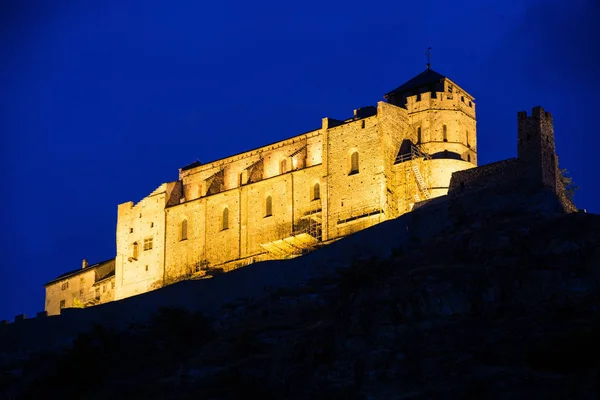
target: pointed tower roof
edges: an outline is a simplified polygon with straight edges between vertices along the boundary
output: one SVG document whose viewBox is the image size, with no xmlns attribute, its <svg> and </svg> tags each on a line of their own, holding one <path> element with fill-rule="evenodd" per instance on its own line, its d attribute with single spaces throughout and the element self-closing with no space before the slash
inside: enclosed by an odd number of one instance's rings
<svg viewBox="0 0 600 400">
<path fill-rule="evenodd" d="M 426 86 L 431 83 L 439 82 L 448 77 L 446 77 L 429 68 L 424 71 L 395 89 L 384 95 L 385 98 L 397 93 L 411 91 L 421 87 Z"/>
</svg>

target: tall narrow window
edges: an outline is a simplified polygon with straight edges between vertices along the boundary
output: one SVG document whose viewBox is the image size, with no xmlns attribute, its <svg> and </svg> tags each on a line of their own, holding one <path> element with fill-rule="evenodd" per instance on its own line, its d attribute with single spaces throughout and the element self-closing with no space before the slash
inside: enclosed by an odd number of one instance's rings
<svg viewBox="0 0 600 400">
<path fill-rule="evenodd" d="M 139 247 L 137 242 L 135 242 L 133 243 L 132 258 L 136 260 L 137 260 L 139 253 Z"/>
<path fill-rule="evenodd" d="M 448 141 L 447 136 L 447 126 L 445 125 L 443 125 L 443 141 L 446 142 Z"/>
<path fill-rule="evenodd" d="M 286 159 L 282 159 L 280 163 L 280 173 L 282 174 L 287 172 L 287 164 Z"/>
<path fill-rule="evenodd" d="M 319 183 L 315 183 L 315 184 L 313 187 L 313 193 L 312 200 L 316 200 L 320 199 L 320 187 Z"/>
<path fill-rule="evenodd" d="M 469 135 L 468 129 L 465 133 L 466 143 L 467 147 L 470 148 Z"/>
<path fill-rule="evenodd" d="M 265 217 L 272 216 L 272 198 L 271 196 L 267 196 L 265 203 Z"/>
<path fill-rule="evenodd" d="M 348 174 L 355 174 L 359 172 L 359 155 L 357 151 L 356 151 L 351 154 L 350 163 L 350 173 Z"/>
<path fill-rule="evenodd" d="M 181 223 L 181 229 L 180 236 L 180 240 L 187 240 L 188 230 L 188 224 L 187 219 L 184 219 Z"/>
<path fill-rule="evenodd" d="M 222 218 L 222 230 L 227 230 L 229 227 L 229 212 L 227 207 L 223 209 Z"/>
<path fill-rule="evenodd" d="M 418 127 L 417 130 L 417 144 L 421 144 L 422 138 L 422 134 L 421 127 Z"/>
</svg>

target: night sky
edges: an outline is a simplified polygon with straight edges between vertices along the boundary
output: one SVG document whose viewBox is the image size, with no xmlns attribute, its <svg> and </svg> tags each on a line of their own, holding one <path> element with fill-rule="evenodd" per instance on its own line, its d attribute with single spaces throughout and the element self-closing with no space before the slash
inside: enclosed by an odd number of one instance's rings
<svg viewBox="0 0 600 400">
<path fill-rule="evenodd" d="M 386 93 L 426 69 L 426 48 L 432 46 L 432 68 L 450 78 L 476 98 L 479 165 L 516 156 L 517 112 L 540 105 L 554 115 L 557 148 L 561 167 L 567 167 L 579 189 L 575 198 L 576 206 L 600 214 L 598 178 L 600 171 L 598 116 L 600 109 L 600 28 L 600 3 L 596 0 L 546 1 L 313 1 L 106 1 L 100 2 L 5 1 L 0 12 L 0 86 L 3 178 L 2 215 L 2 277 L 0 281 L 0 319 L 12 319 L 17 312 L 33 316 L 44 307 L 44 283 L 62 273 L 80 267 L 83 257 L 93 263 L 114 257 L 117 204 L 131 200 L 137 202 L 164 182 L 178 179 L 178 169 L 198 159 L 205 162 L 257 147 L 320 127 L 322 117 L 349 118 L 355 108 L 376 104 Z"/>
</svg>

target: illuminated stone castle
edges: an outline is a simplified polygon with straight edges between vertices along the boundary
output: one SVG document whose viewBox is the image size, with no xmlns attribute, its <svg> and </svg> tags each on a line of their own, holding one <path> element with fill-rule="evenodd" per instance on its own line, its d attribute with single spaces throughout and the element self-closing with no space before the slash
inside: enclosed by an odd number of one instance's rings
<svg viewBox="0 0 600 400">
<path fill-rule="evenodd" d="M 237 268 L 257 261 L 295 257 L 362 229 L 409 212 L 416 202 L 447 194 L 452 173 L 474 167 L 477 163 L 475 103 L 473 97 L 448 78 L 429 68 L 384 96 L 386 101 L 354 110 L 354 116 L 345 120 L 324 118 L 320 127 L 300 135 L 249 151 L 207 163 L 195 162 L 180 169 L 177 181 L 164 183 L 138 203 L 128 202 L 119 205 L 116 236 L 117 252 L 115 259 L 88 266 L 84 259 L 83 268 L 62 275 L 46 285 L 46 312 L 57 315 L 61 308 L 86 306 L 124 298 L 149 291 L 173 282 Z"/>
</svg>

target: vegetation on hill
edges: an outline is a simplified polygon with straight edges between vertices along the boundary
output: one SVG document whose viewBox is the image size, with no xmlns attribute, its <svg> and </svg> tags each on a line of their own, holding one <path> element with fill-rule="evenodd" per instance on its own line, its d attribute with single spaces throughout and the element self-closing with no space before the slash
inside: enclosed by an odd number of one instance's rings
<svg viewBox="0 0 600 400">
<path fill-rule="evenodd" d="M 70 350 L 38 353 L 19 359 L 4 360 L 0 396 L 34 398 L 99 398 L 308 399 L 474 398 L 481 399 L 550 398 L 596 399 L 600 392 L 600 345 L 596 342 L 600 331 L 600 216 L 578 213 L 552 217 L 514 215 L 500 212 L 484 220 L 468 219 L 431 241 L 395 249 L 392 259 L 356 261 L 352 266 L 311 280 L 300 286 L 274 290 L 266 299 L 231 304 L 217 321 L 180 309 L 161 309 L 149 323 L 118 332 L 100 326 L 78 337 Z"/>
</svg>

